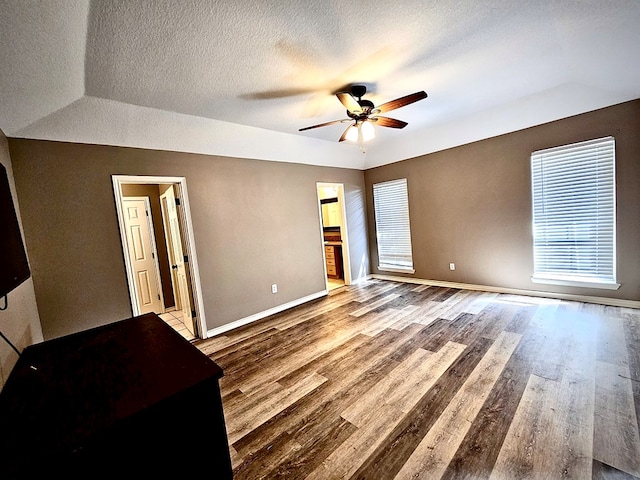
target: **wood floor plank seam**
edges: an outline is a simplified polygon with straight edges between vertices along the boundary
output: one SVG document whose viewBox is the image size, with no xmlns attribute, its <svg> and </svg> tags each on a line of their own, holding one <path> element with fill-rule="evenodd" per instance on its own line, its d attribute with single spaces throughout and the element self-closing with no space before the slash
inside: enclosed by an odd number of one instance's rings
<svg viewBox="0 0 640 480">
<path fill-rule="evenodd" d="M 342 417 L 358 427 L 363 427 L 374 419 L 377 414 L 376 409 L 385 404 L 392 405 L 406 412 L 417 402 L 416 396 L 421 396 L 421 392 L 426 392 L 440 376 L 466 348 L 466 346 L 450 342 L 438 352 L 430 352 L 419 348 L 403 362 L 394 369 L 380 382 L 363 396 L 360 400 L 341 413 Z"/>
<path fill-rule="evenodd" d="M 430 430 L 396 476 L 395 480 L 406 480 L 419 477 L 436 479 L 442 476 L 467 432 L 473 420 L 482 406 L 496 381 L 521 339 L 521 335 L 509 332 L 502 332 L 444 411 L 436 423 Z"/>
<path fill-rule="evenodd" d="M 482 338 L 475 344 L 468 347 L 444 373 L 414 407 L 394 429 L 377 449 L 363 464 L 351 478 L 357 479 L 380 478 L 393 478 L 398 472 L 447 407 L 450 402 L 490 347 L 492 342 Z"/>
<path fill-rule="evenodd" d="M 268 441 L 275 430 L 269 426 L 277 422 L 279 427 L 275 432 L 286 428 L 290 433 L 300 428 L 306 428 L 310 420 L 319 414 L 326 418 L 327 411 L 334 411 L 337 418 L 343 403 L 351 397 L 363 394 L 389 371 L 396 367 L 397 362 L 385 358 L 394 348 L 411 334 L 407 332 L 400 333 L 395 332 L 388 334 L 389 340 L 373 339 L 359 346 L 349 355 L 343 358 L 345 375 L 335 371 L 339 365 L 335 365 L 326 371 L 317 370 L 331 380 L 303 399 L 302 403 L 311 405 L 310 410 L 305 410 L 303 406 L 297 404 L 294 412 L 283 411 L 284 416 L 277 415 L 256 429 L 256 434 L 263 430 L 270 432 L 269 436 L 262 435 L 263 440 Z M 253 450 L 249 445 L 242 445 L 242 452 L 249 452 Z M 240 440 L 240 443 L 246 443 L 247 436 Z M 374 351 L 381 355 L 373 355 Z M 306 413 L 306 418 L 303 413 L 303 409 Z"/>
<path fill-rule="evenodd" d="M 225 410 L 225 418 L 229 443 L 232 444 L 252 430 L 299 399 L 303 397 L 328 380 L 315 372 L 303 381 L 293 387 L 285 389 L 281 389 L 272 395 L 269 402 L 260 401 L 245 407 L 235 415 L 233 410 L 229 412 Z"/>
<path fill-rule="evenodd" d="M 431 377 L 427 380 L 416 378 L 408 385 L 406 390 L 395 397 L 395 401 L 385 401 L 376 407 L 369 406 L 362 416 L 361 409 L 348 409 L 340 415 L 360 428 L 341 445 L 315 470 L 307 478 L 308 480 L 330 478 L 349 478 L 387 435 L 415 404 L 431 387 L 439 377 L 458 357 L 466 347 L 458 344 L 451 344 L 450 348 L 444 349 L 439 355 L 423 351 L 416 355 L 426 360 L 424 370 L 425 374 L 429 373 Z M 381 388 L 386 395 L 390 389 L 398 386 L 395 381 L 390 380 Z M 399 365 L 397 369 L 404 370 L 404 365 Z M 420 372 L 416 372 L 416 377 L 421 377 Z M 400 374 L 408 373 L 401 370 Z M 408 366 L 413 362 L 409 361 Z"/>
<path fill-rule="evenodd" d="M 369 303 L 365 306 L 358 309 L 350 313 L 350 315 L 355 317 L 359 317 L 392 301 L 398 298 L 400 294 L 394 293 L 386 295 L 378 300 Z"/>
<path fill-rule="evenodd" d="M 594 434 L 595 435 L 593 458 L 634 476 L 640 476 L 640 436 L 637 427 L 638 423 L 635 412 L 632 383 L 628 380 L 624 379 L 622 375 L 628 376 L 628 366 L 598 361 L 596 368 L 597 387 Z M 612 436 L 607 432 L 610 425 L 615 425 L 616 435 Z"/>
</svg>

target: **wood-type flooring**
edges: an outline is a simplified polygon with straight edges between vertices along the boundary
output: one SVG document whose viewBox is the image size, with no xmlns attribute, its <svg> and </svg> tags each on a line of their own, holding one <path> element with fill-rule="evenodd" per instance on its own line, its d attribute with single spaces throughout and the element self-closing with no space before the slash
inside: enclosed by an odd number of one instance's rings
<svg viewBox="0 0 640 480">
<path fill-rule="evenodd" d="M 225 370 L 220 384 L 235 479 L 453 479 L 640 479 L 640 310 L 578 302 L 371 280 L 221 335 L 194 343 Z"/>
</svg>

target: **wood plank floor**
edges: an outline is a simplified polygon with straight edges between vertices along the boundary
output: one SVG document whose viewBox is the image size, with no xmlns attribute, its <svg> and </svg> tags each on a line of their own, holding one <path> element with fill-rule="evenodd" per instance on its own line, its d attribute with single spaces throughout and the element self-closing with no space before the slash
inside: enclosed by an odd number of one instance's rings
<svg viewBox="0 0 640 480">
<path fill-rule="evenodd" d="M 547 299 L 373 280 L 363 284 L 343 288 L 325 297 L 222 335 L 194 343 L 224 369 L 221 388 L 235 479 L 494 479 L 640 479 L 640 310 Z"/>
</svg>

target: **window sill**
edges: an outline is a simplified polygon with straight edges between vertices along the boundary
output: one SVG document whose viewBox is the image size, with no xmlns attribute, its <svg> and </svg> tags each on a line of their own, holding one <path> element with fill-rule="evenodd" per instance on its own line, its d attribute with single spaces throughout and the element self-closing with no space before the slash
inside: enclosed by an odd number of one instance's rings
<svg viewBox="0 0 640 480">
<path fill-rule="evenodd" d="M 388 266 L 383 266 L 379 265 L 377 270 L 383 271 L 399 273 L 405 273 L 414 274 L 416 270 L 410 267 Z"/>
<path fill-rule="evenodd" d="M 531 282 L 539 284 L 544 284 L 566 286 L 612 290 L 616 290 L 620 287 L 620 283 L 599 281 L 582 281 L 565 279 L 542 277 L 531 277 Z"/>
</svg>

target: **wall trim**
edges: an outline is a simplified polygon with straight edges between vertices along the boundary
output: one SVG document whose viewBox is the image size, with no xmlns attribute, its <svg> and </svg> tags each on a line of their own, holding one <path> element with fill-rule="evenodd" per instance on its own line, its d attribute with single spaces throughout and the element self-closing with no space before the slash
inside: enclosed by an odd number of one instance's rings
<svg viewBox="0 0 640 480">
<path fill-rule="evenodd" d="M 435 286 L 471 290 L 549 298 L 577 301 L 612 306 L 640 309 L 640 301 L 636 301 L 601 297 L 538 291 L 491 286 L 442 281 L 377 274 L 371 274 L 354 280 L 352 285 L 356 285 L 370 279 L 376 279 Z M 323 290 L 275 307 L 209 330 L 206 338 L 210 338 L 227 332 L 289 309 L 319 298 L 328 295 L 328 290 Z"/>
<path fill-rule="evenodd" d="M 353 280 L 352 279 L 351 285 L 356 285 L 361 284 L 366 282 L 372 278 L 371 274 L 366 274 L 368 275 L 363 275 Z"/>
<path fill-rule="evenodd" d="M 436 286 L 461 289 L 466 290 L 474 290 L 510 294 L 550 298 L 583 302 L 604 305 L 640 309 L 640 301 L 610 298 L 606 297 L 588 296 L 582 295 L 519 289 L 480 285 L 452 282 L 431 280 L 408 277 L 396 276 L 377 274 L 373 274 L 369 277 L 376 279 L 395 281 L 401 282 Z"/>
<path fill-rule="evenodd" d="M 246 325 L 283 311 L 300 305 L 324 296 L 328 295 L 328 290 L 324 290 L 312 294 L 292 301 L 255 314 L 220 326 L 207 331 L 207 338 L 209 338 Z"/>
</svg>

